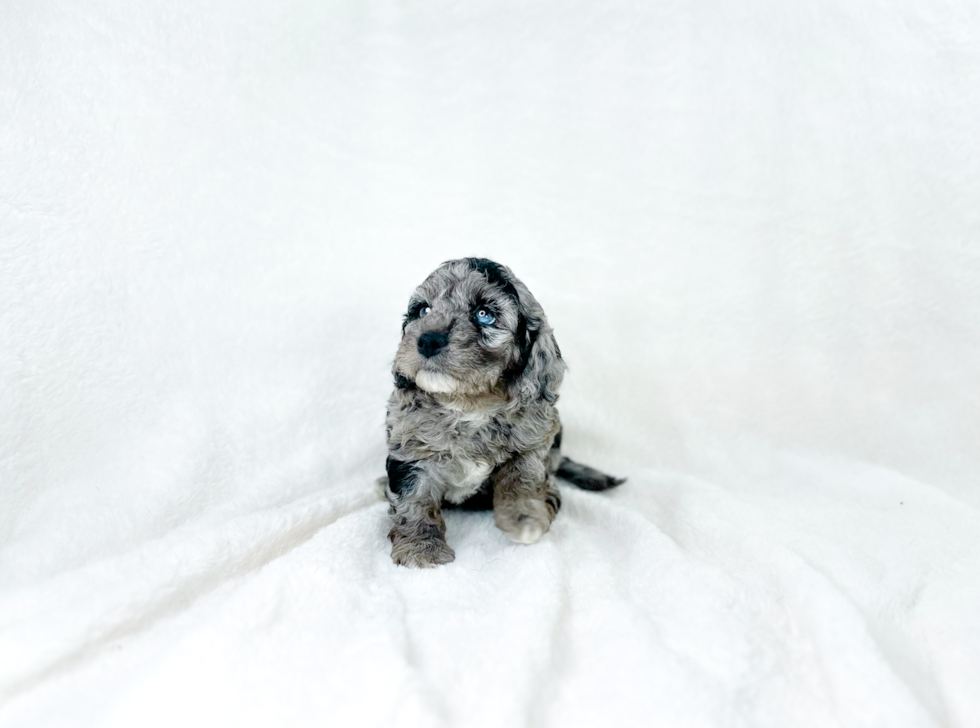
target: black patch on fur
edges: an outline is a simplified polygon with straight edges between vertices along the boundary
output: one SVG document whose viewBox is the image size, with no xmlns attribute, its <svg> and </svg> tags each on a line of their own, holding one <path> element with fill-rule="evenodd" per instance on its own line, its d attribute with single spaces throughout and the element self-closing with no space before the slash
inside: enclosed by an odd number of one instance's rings
<svg viewBox="0 0 980 728">
<path fill-rule="evenodd" d="M 513 424 L 505 421 L 502 422 L 498 417 L 493 417 L 489 424 L 490 437 L 493 443 L 502 444 L 510 443 L 513 438 Z"/>
<path fill-rule="evenodd" d="M 519 297 L 516 289 L 500 265 L 487 259 L 477 258 L 467 258 L 468 265 L 471 270 L 475 270 L 483 274 L 487 279 L 490 284 L 498 287 L 516 303 L 519 304 Z"/>
<path fill-rule="evenodd" d="M 447 501 L 443 501 L 443 507 L 448 509 L 471 510 L 491 510 L 493 507 L 493 487 L 492 480 L 488 478 L 481 485 L 477 491 L 462 502 L 457 504 Z"/>
<path fill-rule="evenodd" d="M 536 328 L 528 330 L 528 319 L 519 307 L 518 314 L 518 321 L 515 338 L 520 348 L 520 358 L 503 373 L 504 382 L 508 385 L 514 384 L 524 372 L 530 359 L 530 353 L 538 336 L 538 332 Z"/>
<path fill-rule="evenodd" d="M 562 431 L 560 428 L 558 432 L 555 436 L 551 448 L 552 450 L 556 450 L 560 449 L 562 441 Z"/>
<path fill-rule="evenodd" d="M 530 358 L 530 354 L 539 335 L 539 328 L 540 322 L 536 320 L 530 321 L 523 313 L 519 311 L 517 332 L 521 350 L 521 358 L 525 365 Z"/>
<path fill-rule="evenodd" d="M 417 389 L 415 382 L 406 377 L 399 372 L 394 372 L 394 385 L 399 389 L 411 391 Z"/>
<path fill-rule="evenodd" d="M 418 476 L 417 465 L 417 461 L 401 461 L 388 457 L 386 460 L 386 468 L 389 480 L 388 486 L 392 493 L 399 496 L 403 496 L 409 493 L 415 488 Z"/>
</svg>

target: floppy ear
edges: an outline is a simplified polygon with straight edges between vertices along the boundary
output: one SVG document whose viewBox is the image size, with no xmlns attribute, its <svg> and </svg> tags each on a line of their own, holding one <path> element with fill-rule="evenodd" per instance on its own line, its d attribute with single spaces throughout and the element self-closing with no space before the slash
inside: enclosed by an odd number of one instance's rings
<svg viewBox="0 0 980 728">
<path fill-rule="evenodd" d="M 516 373 L 514 385 L 521 399 L 528 402 L 543 400 L 553 404 L 557 399 L 559 388 L 566 368 L 552 330 L 545 320 L 520 311 L 517 335 L 521 349 L 521 358 L 515 367 Z"/>
</svg>

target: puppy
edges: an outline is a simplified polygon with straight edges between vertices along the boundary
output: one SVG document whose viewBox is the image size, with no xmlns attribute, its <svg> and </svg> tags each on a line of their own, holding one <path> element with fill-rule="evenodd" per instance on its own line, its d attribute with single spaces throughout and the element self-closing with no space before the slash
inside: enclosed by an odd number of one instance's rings
<svg viewBox="0 0 980 728">
<path fill-rule="evenodd" d="M 390 505 L 392 558 L 397 565 L 431 567 L 453 561 L 455 553 L 446 541 L 446 525 L 441 513 L 442 505 L 469 508 L 493 508 L 495 524 L 516 543 L 532 544 L 548 531 L 562 503 L 554 478 L 555 474 L 586 490 L 603 490 L 624 482 L 560 456 L 561 426 L 555 405 L 566 366 L 542 308 L 521 281 L 505 267 L 485 259 L 469 258 L 442 263 L 411 295 L 393 368 L 395 387 L 388 404 L 386 423 L 388 451 L 385 495 Z"/>
</svg>

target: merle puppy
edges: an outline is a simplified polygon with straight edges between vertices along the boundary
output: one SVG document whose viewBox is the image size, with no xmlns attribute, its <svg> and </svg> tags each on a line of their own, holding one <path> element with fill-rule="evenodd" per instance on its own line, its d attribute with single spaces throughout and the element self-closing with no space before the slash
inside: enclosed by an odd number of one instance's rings
<svg viewBox="0 0 980 728">
<path fill-rule="evenodd" d="M 603 490 L 624 482 L 560 456 L 561 426 L 555 404 L 566 366 L 540 304 L 508 268 L 485 259 L 467 258 L 443 263 L 413 293 L 404 319 L 402 339 L 393 365 L 395 388 L 389 400 L 386 422 L 388 448 L 386 496 L 390 504 L 392 557 L 396 564 L 426 568 L 453 561 L 455 553 L 446 542 L 442 505 L 493 509 L 496 525 L 513 540 L 524 545 L 536 542 L 547 532 L 562 502 L 553 476 L 557 475 L 587 490 Z"/>
</svg>

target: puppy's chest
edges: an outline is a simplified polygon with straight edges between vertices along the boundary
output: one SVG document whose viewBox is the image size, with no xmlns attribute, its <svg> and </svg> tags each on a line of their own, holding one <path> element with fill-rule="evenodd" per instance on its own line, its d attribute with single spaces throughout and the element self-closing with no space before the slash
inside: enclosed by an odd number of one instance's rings
<svg viewBox="0 0 980 728">
<path fill-rule="evenodd" d="M 444 442 L 447 450 L 465 450 L 470 447 L 479 452 L 485 452 L 487 448 L 500 441 L 502 433 L 503 425 L 493 413 L 481 412 L 459 412 L 443 409 L 434 420 L 433 425 L 440 435 L 432 439 Z"/>
<path fill-rule="evenodd" d="M 504 417 L 493 411 L 458 411 L 443 407 L 400 409 L 389 413 L 389 447 L 402 459 L 426 459 L 446 464 L 455 461 L 475 463 L 474 467 L 459 471 L 454 477 L 469 480 L 478 478 L 484 462 L 492 468 L 511 456 L 513 425 Z"/>
<path fill-rule="evenodd" d="M 500 423 L 489 415 L 478 413 L 455 413 L 444 420 L 445 436 L 443 453 L 453 459 L 464 461 L 489 461 L 496 464 L 504 455 L 501 445 Z"/>
</svg>

